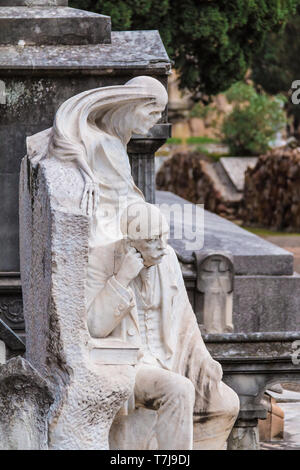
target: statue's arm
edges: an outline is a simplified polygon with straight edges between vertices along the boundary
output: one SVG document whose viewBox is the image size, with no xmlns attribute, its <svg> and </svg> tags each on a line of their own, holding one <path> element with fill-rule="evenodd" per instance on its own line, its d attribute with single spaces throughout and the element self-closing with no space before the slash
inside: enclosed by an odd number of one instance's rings
<svg viewBox="0 0 300 470">
<path fill-rule="evenodd" d="M 93 173 L 85 159 L 81 155 L 76 158 L 76 163 L 84 182 L 84 188 L 80 204 L 80 208 L 84 209 L 87 215 L 92 215 L 96 210 L 98 206 L 100 197 L 99 185 L 95 180 Z"/>
<path fill-rule="evenodd" d="M 96 297 L 90 306 L 88 312 L 88 328 L 92 337 L 99 338 L 107 337 L 118 325 L 134 306 L 134 301 L 132 292 L 130 288 L 126 288 L 113 276 L 108 279 L 105 286 Z"/>
</svg>

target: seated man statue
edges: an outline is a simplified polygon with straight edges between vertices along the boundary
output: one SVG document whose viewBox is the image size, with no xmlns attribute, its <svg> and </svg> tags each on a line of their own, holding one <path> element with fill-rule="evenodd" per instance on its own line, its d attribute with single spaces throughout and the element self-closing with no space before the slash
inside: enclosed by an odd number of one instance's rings
<svg viewBox="0 0 300 470">
<path fill-rule="evenodd" d="M 121 218 L 121 228 L 124 239 L 114 245 L 114 273 L 105 279 L 105 256 L 99 267 L 99 256 L 91 256 L 89 261 L 90 271 L 98 279 L 103 279 L 96 296 L 88 299 L 88 326 L 91 336 L 97 338 L 114 337 L 134 344 L 141 348 L 135 382 L 134 396 L 127 408 L 127 416 L 122 409 L 115 420 L 113 442 L 118 449 L 224 449 L 239 410 L 238 396 L 222 380 L 222 369 L 219 363 L 212 359 L 204 343 L 193 311 L 188 298 L 179 264 L 175 252 L 167 243 L 169 227 L 161 212 L 153 205 L 143 202 L 136 202 L 129 206 Z M 153 410 L 147 417 L 145 410 Z M 124 434 L 125 422 L 129 423 Z M 101 271 L 102 276 L 96 274 Z"/>
</svg>

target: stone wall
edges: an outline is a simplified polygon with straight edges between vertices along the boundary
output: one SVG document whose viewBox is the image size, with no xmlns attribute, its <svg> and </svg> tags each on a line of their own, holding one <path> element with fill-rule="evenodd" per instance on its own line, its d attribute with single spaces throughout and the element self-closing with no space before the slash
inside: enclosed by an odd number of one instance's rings
<svg viewBox="0 0 300 470">
<path fill-rule="evenodd" d="M 300 148 L 293 149 L 286 147 L 271 151 L 264 155 L 260 156 L 255 168 L 246 170 L 245 181 L 244 200 L 241 214 L 244 224 L 263 227 L 276 230 L 284 230 L 288 232 L 300 231 Z"/>
</svg>

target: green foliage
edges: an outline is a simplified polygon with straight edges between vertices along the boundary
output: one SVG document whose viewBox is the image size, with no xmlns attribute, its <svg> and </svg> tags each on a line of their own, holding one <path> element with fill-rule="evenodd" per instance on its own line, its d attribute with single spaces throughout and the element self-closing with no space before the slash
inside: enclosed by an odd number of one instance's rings
<svg viewBox="0 0 300 470">
<path fill-rule="evenodd" d="M 242 79 L 251 62 L 252 57 L 262 45 L 267 33 L 284 26 L 289 17 L 294 11 L 300 0 L 141 0 L 70 0 L 70 6 L 89 10 L 112 16 L 113 30 L 144 29 L 159 29 L 162 38 L 170 56 L 175 62 L 175 66 L 180 74 L 181 86 L 189 89 L 195 94 L 199 93 L 208 95 L 212 95 L 226 90 L 235 82 Z"/>
<path fill-rule="evenodd" d="M 206 144 L 215 143 L 219 143 L 219 140 L 212 138 L 204 136 L 193 136 L 195 137 L 190 137 L 186 139 L 187 144 Z"/>
<path fill-rule="evenodd" d="M 297 58 L 299 54 L 300 18 L 300 6 L 296 15 L 290 19 L 285 28 L 277 34 L 272 32 L 267 35 L 260 51 L 255 56 L 252 68 L 252 78 L 256 84 L 261 85 L 267 93 L 273 94 L 280 93 L 287 93 L 290 89 L 292 81 L 300 77 L 300 62 Z"/>
<path fill-rule="evenodd" d="M 297 14 L 291 18 L 285 28 L 279 34 L 271 33 L 267 34 L 262 48 L 254 57 L 252 69 L 252 78 L 255 84 L 262 87 L 269 94 L 284 93 L 287 97 L 290 91 L 292 82 L 300 77 L 300 61 L 298 60 L 299 50 L 300 24 L 300 7 L 298 7 Z M 287 107 L 288 116 L 293 116 L 294 124 L 296 134 L 300 121 L 300 107 L 289 100 Z"/>
<path fill-rule="evenodd" d="M 182 144 L 182 139 L 180 138 L 170 137 L 172 138 L 167 139 L 166 144 L 173 145 L 178 145 Z"/>
<path fill-rule="evenodd" d="M 193 107 L 189 113 L 189 117 L 194 118 L 198 118 L 205 119 L 208 117 L 212 110 L 212 107 L 208 105 L 203 104 L 201 101 L 198 101 Z"/>
<path fill-rule="evenodd" d="M 268 150 L 270 141 L 275 137 L 277 132 L 285 126 L 287 121 L 285 112 L 283 108 L 283 104 L 286 99 L 283 95 L 278 95 L 272 98 L 263 92 L 259 93 L 250 85 L 243 83 L 236 83 L 226 94 L 227 98 L 230 102 L 234 102 L 233 110 L 224 120 L 222 127 L 222 131 L 224 135 L 224 141 L 229 147 L 231 154 L 240 156 L 257 155 L 264 153 Z"/>
</svg>

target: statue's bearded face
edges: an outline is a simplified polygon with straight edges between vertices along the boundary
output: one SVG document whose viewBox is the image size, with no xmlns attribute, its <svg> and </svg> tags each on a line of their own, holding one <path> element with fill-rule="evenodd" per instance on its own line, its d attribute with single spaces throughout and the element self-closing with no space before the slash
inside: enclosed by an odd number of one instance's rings
<svg viewBox="0 0 300 470">
<path fill-rule="evenodd" d="M 144 266 L 148 267 L 162 263 L 163 256 L 167 253 L 167 243 L 169 235 L 169 226 L 167 220 L 156 206 L 143 201 L 132 204 L 126 210 L 122 216 L 121 221 L 122 233 L 126 236 L 127 242 L 141 254 L 144 261 Z"/>
<path fill-rule="evenodd" d="M 148 267 L 160 264 L 163 258 L 166 254 L 167 240 L 167 234 L 161 234 L 160 236 L 154 237 L 150 239 L 131 240 L 130 245 L 134 247 L 138 252 L 140 252 L 143 258 L 145 267 Z"/>
</svg>

